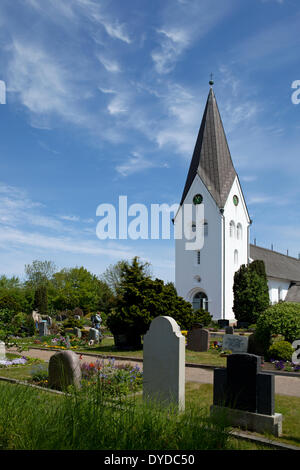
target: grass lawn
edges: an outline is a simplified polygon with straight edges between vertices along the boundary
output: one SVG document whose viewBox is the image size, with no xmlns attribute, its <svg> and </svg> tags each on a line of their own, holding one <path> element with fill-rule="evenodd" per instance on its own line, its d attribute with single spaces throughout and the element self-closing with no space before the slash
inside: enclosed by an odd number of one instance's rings
<svg viewBox="0 0 300 470">
<path fill-rule="evenodd" d="M 281 438 L 274 438 L 274 436 L 265 436 L 273 440 L 277 440 L 288 444 L 295 445 L 300 447 L 300 398 L 283 395 L 275 395 L 275 407 L 276 413 L 281 413 L 283 416 L 283 434 Z M 208 411 L 213 402 L 212 400 L 213 394 L 213 385 L 209 384 L 201 384 L 190 382 L 186 383 L 186 399 L 187 405 L 190 403 L 201 403 L 201 407 L 205 407 Z M 255 433 L 251 433 L 251 435 L 255 434 L 261 437 L 261 434 Z"/>
<path fill-rule="evenodd" d="M 84 347 L 80 347 L 74 351 L 78 352 L 89 353 L 110 356 L 125 356 L 137 358 L 143 358 L 143 350 L 126 350 L 126 351 L 115 348 L 113 338 L 109 337 L 104 337 L 102 341 L 99 345 Z M 197 352 L 186 350 L 186 362 L 206 364 L 216 366 L 226 366 L 226 358 L 220 357 L 218 352 L 214 350 L 210 350 L 206 352 Z M 32 339 L 26 338 L 21 342 L 27 347 L 33 348 L 46 347 L 42 344 L 38 345 L 33 343 Z"/>
<path fill-rule="evenodd" d="M 283 436 L 277 441 L 299 446 L 300 448 L 300 398 L 281 395 L 275 395 L 275 408 L 277 413 L 282 413 L 283 417 Z M 186 407 L 198 405 L 207 412 L 212 404 L 213 388 L 212 384 L 203 384 L 188 382 L 186 384 Z M 22 366 L 17 366 L 0 369 L 0 376 L 12 378 L 20 380 L 26 380 L 31 378 L 31 370 L 39 364 L 43 364 L 43 360 L 38 362 Z M 243 441 L 237 441 L 234 437 L 232 442 L 234 446 L 236 445 L 238 449 L 257 449 L 262 447 L 251 443 L 247 443 Z M 272 436 L 264 436 L 274 439 Z M 207 353 L 195 353 L 198 354 L 209 354 Z M 49 394 L 45 391 L 44 393 Z"/>
</svg>

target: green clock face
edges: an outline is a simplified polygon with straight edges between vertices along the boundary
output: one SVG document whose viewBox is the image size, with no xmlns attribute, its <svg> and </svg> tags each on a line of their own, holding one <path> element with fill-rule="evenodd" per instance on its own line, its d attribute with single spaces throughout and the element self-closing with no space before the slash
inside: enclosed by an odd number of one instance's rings
<svg viewBox="0 0 300 470">
<path fill-rule="evenodd" d="M 235 206 L 238 206 L 239 202 L 239 200 L 238 196 L 234 195 L 233 198 L 233 202 Z"/>
<path fill-rule="evenodd" d="M 196 194 L 193 199 L 193 203 L 196 205 L 201 204 L 203 202 L 203 198 L 201 194 Z"/>
</svg>

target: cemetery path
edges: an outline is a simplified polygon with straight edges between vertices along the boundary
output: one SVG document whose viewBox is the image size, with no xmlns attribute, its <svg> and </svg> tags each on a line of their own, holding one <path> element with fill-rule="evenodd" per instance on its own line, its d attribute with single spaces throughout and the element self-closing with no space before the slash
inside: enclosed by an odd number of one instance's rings
<svg viewBox="0 0 300 470">
<path fill-rule="evenodd" d="M 292 377 L 275 375 L 275 393 L 284 395 L 300 397 L 300 377 Z M 213 369 L 206 369 L 198 367 L 186 367 L 186 381 L 202 383 L 213 383 Z M 51 351 L 35 349 L 30 349 L 27 351 L 23 351 L 22 354 L 29 357 L 42 359 L 48 362 L 50 358 L 56 351 Z M 137 365 L 142 368 L 142 362 L 126 359 L 122 360 L 117 359 L 116 362 L 117 364 L 126 362 L 134 366 Z M 91 362 L 99 356 L 86 355 L 82 354 L 82 362 Z"/>
</svg>

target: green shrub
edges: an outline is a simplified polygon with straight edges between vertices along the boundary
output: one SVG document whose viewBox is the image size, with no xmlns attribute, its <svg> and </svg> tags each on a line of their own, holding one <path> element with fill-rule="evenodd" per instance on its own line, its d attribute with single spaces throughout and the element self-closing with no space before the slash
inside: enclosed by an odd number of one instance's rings
<svg viewBox="0 0 300 470">
<path fill-rule="evenodd" d="M 236 320 L 249 323 L 251 324 L 256 323 L 259 317 L 269 305 L 269 294 L 264 261 L 257 260 L 247 265 L 242 265 L 234 276 L 234 283 L 233 287 L 234 299 L 233 309 Z"/>
<path fill-rule="evenodd" d="M 199 309 L 194 312 L 192 321 L 194 322 L 192 323 L 200 323 L 204 326 L 208 326 L 211 325 L 212 321 L 212 315 L 208 314 L 210 313 L 202 309 Z"/>
<path fill-rule="evenodd" d="M 286 341 L 291 343 L 300 337 L 300 304 L 296 303 L 281 302 L 270 307 L 258 318 L 256 333 L 264 345 L 266 352 L 268 349 L 271 342 L 272 335 L 283 335 Z"/>
<path fill-rule="evenodd" d="M 267 354 L 269 360 L 270 359 L 274 359 L 278 360 L 291 361 L 294 350 L 292 346 L 289 342 L 285 341 L 279 341 L 274 343 L 270 346 L 270 347 Z"/>
</svg>

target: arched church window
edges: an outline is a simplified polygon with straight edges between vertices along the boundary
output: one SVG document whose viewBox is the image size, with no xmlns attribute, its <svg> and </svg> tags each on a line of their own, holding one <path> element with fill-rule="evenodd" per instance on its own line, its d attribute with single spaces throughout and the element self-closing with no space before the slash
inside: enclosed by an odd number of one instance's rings
<svg viewBox="0 0 300 470">
<path fill-rule="evenodd" d="M 238 222 L 237 229 L 237 239 L 240 240 L 242 239 L 242 225 L 239 223 Z"/>
<path fill-rule="evenodd" d="M 198 292 L 194 295 L 193 299 L 192 304 L 194 310 L 202 309 L 207 310 L 208 310 L 208 299 L 206 294 L 202 292 Z"/>
<path fill-rule="evenodd" d="M 238 254 L 238 250 L 235 250 L 234 253 L 234 264 L 236 268 L 238 266 L 239 258 Z"/>
<path fill-rule="evenodd" d="M 231 221 L 229 227 L 230 237 L 234 237 L 235 235 L 235 225 L 234 221 Z"/>
</svg>

